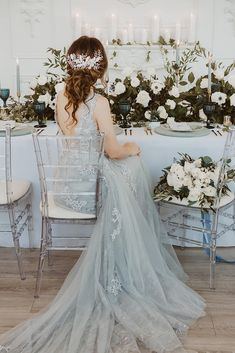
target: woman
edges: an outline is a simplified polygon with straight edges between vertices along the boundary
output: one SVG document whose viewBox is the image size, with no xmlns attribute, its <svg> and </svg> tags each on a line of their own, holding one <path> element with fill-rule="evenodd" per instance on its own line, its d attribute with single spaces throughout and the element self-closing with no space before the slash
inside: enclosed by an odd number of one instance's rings
<svg viewBox="0 0 235 353">
<path fill-rule="evenodd" d="M 165 231 L 161 224 L 152 199 L 148 182 L 139 156 L 140 148 L 134 143 L 119 144 L 116 138 L 107 99 L 95 93 L 94 87 L 98 79 L 103 79 L 108 64 L 103 45 L 95 38 L 81 37 L 72 44 L 68 51 L 68 73 L 65 90 L 58 95 L 57 106 L 57 120 L 61 132 L 66 135 L 75 135 L 85 132 L 89 134 L 95 133 L 99 130 L 105 134 L 105 148 L 104 173 L 106 185 L 108 191 L 86 253 L 78 261 L 70 273 L 55 299 L 46 311 L 13 330 L 5 338 L 2 343 L 2 352 L 7 351 L 14 353 L 95 353 L 184 352 L 180 337 L 196 319 L 204 315 L 205 304 L 201 297 L 183 283 L 186 277 L 169 242 Z"/>
</svg>

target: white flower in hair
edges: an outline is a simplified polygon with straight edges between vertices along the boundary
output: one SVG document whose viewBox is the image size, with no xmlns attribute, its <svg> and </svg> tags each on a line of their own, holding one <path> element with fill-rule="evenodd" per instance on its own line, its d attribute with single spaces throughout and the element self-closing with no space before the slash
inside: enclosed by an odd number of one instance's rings
<svg viewBox="0 0 235 353">
<path fill-rule="evenodd" d="M 67 57 L 67 61 L 72 68 L 75 69 L 98 69 L 100 65 L 100 63 L 103 58 L 103 57 L 100 51 L 95 51 L 93 57 L 88 56 L 90 55 L 82 54 L 77 55 L 75 54 L 71 54 Z"/>
</svg>

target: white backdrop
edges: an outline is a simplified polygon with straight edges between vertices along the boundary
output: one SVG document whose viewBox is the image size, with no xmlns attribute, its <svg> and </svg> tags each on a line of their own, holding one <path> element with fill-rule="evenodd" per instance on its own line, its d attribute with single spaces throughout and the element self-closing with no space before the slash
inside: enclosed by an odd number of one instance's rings
<svg viewBox="0 0 235 353">
<path fill-rule="evenodd" d="M 74 17 L 78 11 L 83 21 L 83 25 L 90 24 L 103 30 L 110 31 L 109 20 L 112 13 L 117 16 L 119 31 L 131 22 L 136 29 L 148 28 L 154 14 L 158 14 L 160 21 L 160 30 L 163 34 L 166 28 L 173 34 L 176 23 L 181 23 L 182 29 L 182 38 L 187 36 L 190 14 L 196 14 L 196 39 L 200 40 L 201 44 L 213 52 L 214 57 L 228 63 L 235 59 L 235 0 L 130 0 L 10 0 L 0 0 L 0 28 L 1 38 L 0 61 L 0 79 L 2 87 L 9 87 L 13 95 L 16 89 L 15 66 L 16 56 L 20 61 L 22 89 L 24 93 L 30 79 L 44 70 L 42 65 L 46 56 L 46 48 L 50 46 L 58 48 L 67 47 L 74 38 Z M 125 60 L 130 64 L 134 62 L 138 53 L 134 55 L 132 48 L 126 48 Z M 160 67 L 160 55 L 158 51 L 149 65 Z M 131 5 L 135 3 L 135 8 Z"/>
</svg>

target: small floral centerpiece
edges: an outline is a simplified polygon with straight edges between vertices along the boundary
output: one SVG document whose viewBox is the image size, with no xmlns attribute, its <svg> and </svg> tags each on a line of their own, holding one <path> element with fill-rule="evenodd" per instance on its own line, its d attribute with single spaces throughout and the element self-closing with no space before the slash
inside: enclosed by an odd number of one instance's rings
<svg viewBox="0 0 235 353">
<path fill-rule="evenodd" d="M 131 110 L 129 116 L 130 120 L 136 123 L 144 121 L 154 120 L 158 120 L 159 114 L 166 119 L 167 117 L 164 109 L 162 110 L 158 108 L 163 105 L 165 101 L 165 97 L 167 88 L 166 84 L 157 78 L 155 74 L 151 75 L 147 79 L 143 73 L 139 71 L 134 75 L 128 75 L 122 80 L 117 77 L 111 87 L 109 98 L 111 106 L 112 113 L 116 114 L 117 118 L 121 119 L 119 110 L 118 103 L 128 101 L 131 106 Z"/>
<path fill-rule="evenodd" d="M 213 208 L 217 194 L 217 186 L 220 174 L 220 167 L 218 163 L 213 162 L 211 158 L 207 156 L 201 157 L 197 159 L 194 159 L 187 154 L 180 154 L 181 158 L 168 167 L 163 170 L 164 174 L 155 188 L 154 193 L 154 200 L 180 201 L 182 204 L 191 206 L 194 205 L 202 208 L 203 209 Z M 235 170 L 231 169 L 226 173 L 227 180 L 233 180 L 235 176 Z M 226 196 L 230 190 L 225 183 L 222 188 L 222 192 L 221 196 Z M 228 162 L 228 168 L 229 166 L 229 160 Z"/>
</svg>

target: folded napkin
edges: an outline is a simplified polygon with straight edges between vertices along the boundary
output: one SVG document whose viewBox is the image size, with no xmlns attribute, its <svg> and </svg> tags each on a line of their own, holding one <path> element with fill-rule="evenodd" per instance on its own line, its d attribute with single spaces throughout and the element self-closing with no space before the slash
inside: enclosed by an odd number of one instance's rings
<svg viewBox="0 0 235 353">
<path fill-rule="evenodd" d="M 0 122 L 0 130 L 5 130 L 7 125 L 10 125 L 10 128 L 14 128 L 15 126 L 15 121 L 13 120 L 3 120 L 1 121 Z"/>
<path fill-rule="evenodd" d="M 167 123 L 171 130 L 178 131 L 192 131 L 191 127 L 185 122 L 175 122 L 175 118 L 168 118 L 167 121 Z"/>
</svg>

